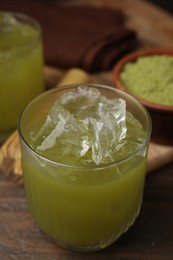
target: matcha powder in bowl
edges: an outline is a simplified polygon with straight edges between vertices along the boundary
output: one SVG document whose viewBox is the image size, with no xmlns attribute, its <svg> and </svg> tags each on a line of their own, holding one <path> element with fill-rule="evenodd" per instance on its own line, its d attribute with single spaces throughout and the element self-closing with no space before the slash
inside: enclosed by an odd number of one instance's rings
<svg viewBox="0 0 173 260">
<path fill-rule="evenodd" d="M 151 140 L 160 144 L 167 145 L 173 145 L 173 75 L 173 48 L 155 47 L 151 47 L 153 48 L 140 49 L 130 53 L 121 58 L 115 65 L 113 71 L 113 78 L 116 88 L 130 94 L 139 100 L 143 104 L 150 114 L 152 121 L 152 131 Z"/>
<path fill-rule="evenodd" d="M 124 67 L 120 74 L 120 78 L 123 84 L 130 93 L 143 99 L 152 102 L 163 105 L 169 106 L 173 106 L 173 56 L 165 55 L 153 55 L 149 56 L 143 56 L 139 57 L 136 61 L 131 62 L 127 62 Z"/>
</svg>

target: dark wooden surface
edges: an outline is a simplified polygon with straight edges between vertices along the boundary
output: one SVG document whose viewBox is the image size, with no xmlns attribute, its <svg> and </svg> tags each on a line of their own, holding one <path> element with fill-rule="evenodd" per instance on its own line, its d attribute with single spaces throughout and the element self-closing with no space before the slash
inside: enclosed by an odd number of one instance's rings
<svg viewBox="0 0 173 260">
<path fill-rule="evenodd" d="M 147 176 L 146 181 L 143 204 L 140 214 L 135 223 L 128 232 L 124 234 L 121 238 L 110 247 L 102 251 L 95 253 L 87 253 L 89 254 L 78 253 L 63 249 L 58 246 L 39 230 L 33 221 L 28 209 L 24 194 L 24 187 L 19 187 L 8 180 L 1 174 L 0 177 L 0 259 L 5 260 L 20 260 L 31 259 L 35 260 L 74 259 L 98 259 L 103 260 L 107 259 L 126 260 L 173 260 L 173 164 L 171 164 Z"/>
<path fill-rule="evenodd" d="M 58 259 L 62 260 L 81 259 L 96 259 L 105 260 L 109 259 L 124 260 L 173 260 L 173 163 L 162 168 L 147 176 L 146 181 L 143 204 L 140 214 L 135 223 L 127 233 L 122 236 L 119 240 L 110 247 L 100 252 L 86 254 L 69 251 L 58 246 L 39 230 L 33 221 L 29 212 L 25 198 L 24 192 L 24 188 L 18 186 L 7 179 L 0 172 L 0 259 L 5 260 L 23 260 L 27 259 L 42 260 L 54 260 Z M 133 0 L 123 0 L 119 1 L 111 0 L 84 0 L 82 1 L 71 1 L 71 3 L 78 4 L 84 4 L 88 3 L 97 6 L 107 6 L 113 8 L 118 7 L 124 10 L 129 16 L 128 25 L 137 30 L 144 45 L 151 46 L 166 46 L 171 47 L 173 44 L 173 17 L 150 5 L 147 1 Z M 99 79 L 111 83 L 111 72 L 98 74 Z"/>
</svg>

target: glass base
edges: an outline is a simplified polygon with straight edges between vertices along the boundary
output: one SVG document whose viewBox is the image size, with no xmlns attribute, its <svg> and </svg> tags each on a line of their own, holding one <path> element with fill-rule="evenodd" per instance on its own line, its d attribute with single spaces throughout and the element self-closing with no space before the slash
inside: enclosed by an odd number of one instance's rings
<svg viewBox="0 0 173 260">
<path fill-rule="evenodd" d="M 114 236 L 107 241 L 102 242 L 94 246 L 90 245 L 83 246 L 73 245 L 67 244 L 60 241 L 56 240 L 53 239 L 55 243 L 63 248 L 71 250 L 76 252 L 87 253 L 92 252 L 96 252 L 104 249 L 110 246 L 118 240 L 120 236 L 127 232 L 129 229 L 134 223 L 140 212 L 141 204 L 140 204 L 135 215 L 134 216 L 125 228 L 118 234 Z"/>
<path fill-rule="evenodd" d="M 83 253 L 96 252 L 104 249 L 112 245 L 119 237 L 120 236 L 117 236 L 108 241 L 104 243 L 99 244 L 95 246 L 85 245 L 87 246 L 78 246 L 74 245 L 66 244 L 62 242 L 55 240 L 54 241 L 56 244 L 63 248 L 74 251 L 75 252 L 79 252 Z"/>
</svg>

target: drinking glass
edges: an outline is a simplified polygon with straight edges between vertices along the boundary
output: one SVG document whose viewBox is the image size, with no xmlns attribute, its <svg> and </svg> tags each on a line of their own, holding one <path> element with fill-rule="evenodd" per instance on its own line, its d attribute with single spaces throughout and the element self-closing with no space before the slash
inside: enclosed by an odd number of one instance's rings
<svg viewBox="0 0 173 260">
<path fill-rule="evenodd" d="M 144 184 L 146 172 L 147 152 L 150 138 L 151 128 L 151 120 L 145 108 L 134 98 L 114 88 L 107 86 L 92 84 L 92 87 L 96 88 L 109 99 L 118 98 L 123 98 L 126 102 L 127 110 L 131 112 L 140 123 L 145 131 L 145 136 L 141 145 L 135 150 L 131 152 L 123 158 L 106 164 L 81 166 L 69 163 L 71 159 L 70 156 L 65 163 L 60 163 L 53 159 L 44 157 L 31 145 L 30 135 L 34 126 L 43 121 L 52 106 L 61 96 L 77 87 L 77 85 L 68 86 L 48 91 L 34 99 L 25 109 L 20 119 L 19 125 L 19 129 L 22 157 L 22 163 L 26 195 L 31 213 L 38 226 L 59 244 L 65 247 L 84 252 L 100 250 L 108 246 L 118 239 L 121 234 L 128 230 L 135 220 L 139 213 L 142 201 Z M 86 87 L 86 85 L 80 85 L 80 87 Z"/>
<path fill-rule="evenodd" d="M 28 102 L 44 90 L 44 73 L 43 69 L 44 67 L 42 46 L 41 31 L 40 24 L 32 18 L 23 14 L 12 12 L 0 12 L 0 142 L 3 142 L 17 126 L 19 115 Z"/>
</svg>

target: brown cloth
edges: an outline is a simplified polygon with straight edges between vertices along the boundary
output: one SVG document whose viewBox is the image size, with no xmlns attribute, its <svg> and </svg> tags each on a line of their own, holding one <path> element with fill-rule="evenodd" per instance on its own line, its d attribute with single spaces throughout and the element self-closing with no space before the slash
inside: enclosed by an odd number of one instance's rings
<svg viewBox="0 0 173 260">
<path fill-rule="evenodd" d="M 79 6 L 65 6 L 47 3 L 30 2 L 20 1 L 7 1 L 0 1 L 0 10 L 17 11 L 27 14 L 37 19 L 41 25 L 43 33 L 43 43 L 45 60 L 46 64 L 56 66 L 62 68 L 79 67 L 88 71 L 105 70 L 111 68 L 118 58 L 136 47 L 137 39 L 135 32 L 129 29 L 124 25 L 125 17 L 121 11 L 104 8 L 96 8 L 87 6 L 83 7 Z"/>
</svg>

